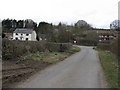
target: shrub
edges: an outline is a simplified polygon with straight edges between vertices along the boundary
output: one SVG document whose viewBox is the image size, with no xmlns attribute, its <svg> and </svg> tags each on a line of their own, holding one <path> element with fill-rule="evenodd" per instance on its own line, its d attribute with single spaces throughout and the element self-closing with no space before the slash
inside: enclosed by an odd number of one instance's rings
<svg viewBox="0 0 120 90">
<path fill-rule="evenodd" d="M 46 44 L 46 49 L 51 52 L 55 52 L 54 51 L 56 52 L 59 51 L 59 47 L 60 48 L 58 44 L 49 42 L 47 43 Z"/>
<path fill-rule="evenodd" d="M 72 44 L 64 43 L 54 43 L 43 41 L 17 41 L 7 40 L 3 40 L 3 44 L 2 42 L 3 47 L 2 50 L 3 48 L 2 57 L 3 55 L 3 60 L 15 59 L 20 57 L 21 56 L 32 53 L 41 52 L 45 52 L 46 50 L 52 52 L 62 52 L 60 51 L 64 52 L 70 48 Z"/>
<path fill-rule="evenodd" d="M 118 39 L 115 39 L 110 41 L 99 43 L 97 46 L 97 47 L 103 50 L 107 50 L 110 51 L 118 56 L 119 52 L 118 43 Z"/>
<path fill-rule="evenodd" d="M 110 44 L 110 51 L 115 54 L 118 55 L 118 50 L 119 52 L 118 48 L 119 50 L 118 45 L 118 40 L 116 39 L 117 40 L 112 40 Z"/>
<path fill-rule="evenodd" d="M 78 41 L 79 46 L 80 45 L 91 46 L 95 46 L 99 43 L 97 42 L 99 41 L 93 40 L 81 39 Z"/>
<path fill-rule="evenodd" d="M 47 49 L 51 52 L 64 52 L 68 50 L 69 50 L 72 45 L 71 43 L 52 43 L 50 42 L 46 44 L 46 49 Z"/>
<path fill-rule="evenodd" d="M 3 53 L 2 57 L 3 55 L 3 60 L 10 59 L 14 59 L 18 57 L 29 53 L 42 52 L 44 51 L 45 47 L 44 46 L 46 45 L 43 45 L 47 42 L 42 42 L 41 40 L 41 42 L 27 41 L 17 41 L 3 40 L 3 44 L 2 42 L 3 47 L 2 48 L 3 50 L 2 55 Z"/>
<path fill-rule="evenodd" d="M 110 46 L 109 43 L 100 43 L 96 46 L 99 48 L 103 50 L 110 50 Z"/>
<path fill-rule="evenodd" d="M 60 44 L 59 52 L 64 52 L 68 50 L 69 50 L 72 45 L 73 44 L 67 43 L 60 43 L 59 46 Z"/>
</svg>

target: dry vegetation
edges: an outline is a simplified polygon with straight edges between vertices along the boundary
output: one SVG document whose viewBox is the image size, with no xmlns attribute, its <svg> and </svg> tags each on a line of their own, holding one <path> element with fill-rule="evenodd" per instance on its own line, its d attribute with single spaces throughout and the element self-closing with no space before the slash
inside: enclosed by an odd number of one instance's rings
<svg viewBox="0 0 120 90">
<path fill-rule="evenodd" d="M 73 44 L 67 43 L 51 43 L 44 41 L 37 41 L 39 42 L 33 41 L 17 41 L 3 40 L 2 46 L 3 52 L 2 51 L 3 60 L 10 60 L 14 59 L 14 60 L 20 57 L 21 56 L 26 55 L 32 53 L 43 52 L 47 51 L 52 52 L 63 52 L 69 50 L 72 45 Z"/>
<path fill-rule="evenodd" d="M 51 43 L 48 43 L 47 43 L 47 47 L 49 44 L 49 47 L 48 49 L 45 49 L 45 51 L 40 52 L 30 53 L 30 52 L 24 55 L 19 56 L 19 58 L 15 58 L 9 59 L 7 57 L 7 60 L 3 60 L 3 70 L 2 68 L 3 74 L 3 79 L 2 77 L 3 83 L 3 88 L 12 87 L 10 86 L 14 85 L 19 82 L 23 80 L 25 80 L 31 76 L 32 75 L 48 66 L 64 60 L 69 56 L 74 53 L 80 51 L 80 48 L 76 47 L 74 47 L 70 48 L 68 44 L 67 47 L 68 45 L 68 49 L 66 46 L 65 48 L 66 44 L 62 44 L 61 48 L 58 48 L 56 47 L 57 50 L 56 51 L 54 46 L 54 45 L 59 46 L 59 44 L 56 45 L 55 42 L 52 46 Z M 43 48 L 41 47 L 39 47 L 43 49 L 45 47 L 43 45 Z M 21 43 L 21 42 L 15 42 L 17 43 Z M 53 49 L 51 48 L 50 47 L 53 47 Z M 58 49 L 60 52 L 57 51 Z M 29 42 L 24 42 L 27 43 Z M 37 47 L 32 47 L 35 48 Z M 35 43 L 34 45 L 36 45 Z M 64 48 L 64 52 L 63 50 Z M 23 44 L 23 41 L 22 43 Z"/>
</svg>

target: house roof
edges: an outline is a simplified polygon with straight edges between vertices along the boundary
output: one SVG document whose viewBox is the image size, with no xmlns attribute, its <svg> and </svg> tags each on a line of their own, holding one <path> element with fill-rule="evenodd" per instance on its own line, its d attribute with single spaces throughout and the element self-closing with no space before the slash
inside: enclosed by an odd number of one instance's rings
<svg viewBox="0 0 120 90">
<path fill-rule="evenodd" d="M 23 33 L 28 34 L 32 34 L 33 30 L 34 29 L 28 29 L 22 28 L 18 28 L 12 33 Z"/>
</svg>

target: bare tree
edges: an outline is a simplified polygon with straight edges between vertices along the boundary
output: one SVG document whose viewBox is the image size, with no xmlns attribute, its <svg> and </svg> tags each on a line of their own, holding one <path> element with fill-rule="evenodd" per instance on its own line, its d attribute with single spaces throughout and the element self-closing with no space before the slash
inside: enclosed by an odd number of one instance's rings
<svg viewBox="0 0 120 90">
<path fill-rule="evenodd" d="M 114 20 L 110 25 L 110 29 L 118 30 L 120 27 L 120 20 Z"/>
</svg>

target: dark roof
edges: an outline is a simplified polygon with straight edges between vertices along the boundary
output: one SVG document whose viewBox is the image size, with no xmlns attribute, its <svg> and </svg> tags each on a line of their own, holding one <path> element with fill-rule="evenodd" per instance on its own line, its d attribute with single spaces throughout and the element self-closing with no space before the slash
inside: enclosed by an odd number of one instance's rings
<svg viewBox="0 0 120 90">
<path fill-rule="evenodd" d="M 22 28 L 18 28 L 12 33 L 20 33 L 31 34 L 33 31 L 33 29 L 28 29 Z"/>
</svg>

